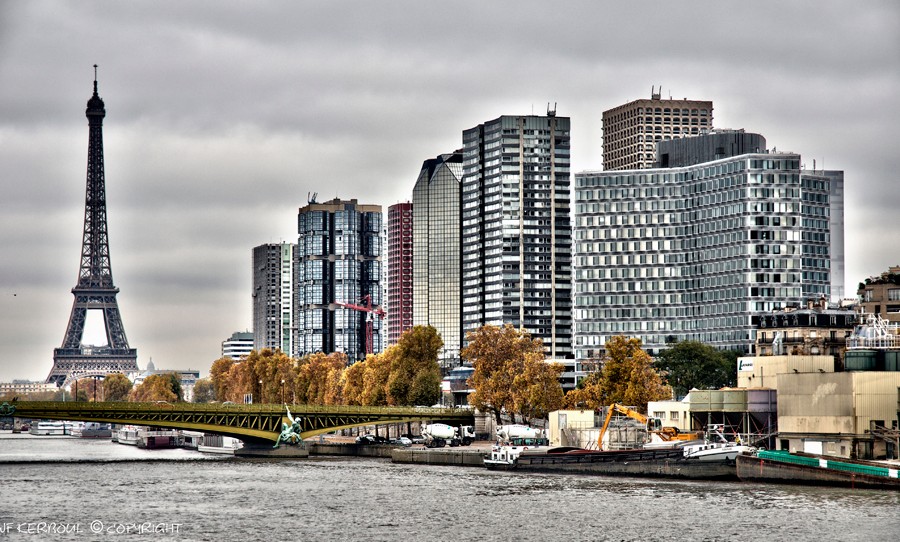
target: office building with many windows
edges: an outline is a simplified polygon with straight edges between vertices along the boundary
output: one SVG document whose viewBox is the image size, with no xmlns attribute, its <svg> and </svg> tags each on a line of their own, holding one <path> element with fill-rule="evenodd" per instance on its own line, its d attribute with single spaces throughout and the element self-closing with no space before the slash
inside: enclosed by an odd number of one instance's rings
<svg viewBox="0 0 900 542">
<path fill-rule="evenodd" d="M 459 365 L 462 336 L 460 314 L 461 305 L 460 296 L 461 261 L 460 242 L 460 198 L 462 170 L 462 151 L 457 151 L 425 160 L 413 190 L 413 325 L 426 325 L 434 327 L 442 338 L 444 344 L 439 356 L 439 362 L 444 370 Z"/>
<path fill-rule="evenodd" d="M 464 331 L 474 330 L 486 324 L 501 325 L 509 323 L 541 339 L 550 358 L 563 359 L 571 355 L 571 260 L 570 187 L 570 119 L 549 111 L 546 116 L 504 116 L 464 131 L 462 194 L 462 318 Z"/>
<path fill-rule="evenodd" d="M 388 344 L 395 344 L 403 333 L 413 326 L 413 204 L 408 202 L 391 205 L 388 210 L 387 233 L 388 259 L 387 272 L 387 320 Z"/>
<path fill-rule="evenodd" d="M 265 348 L 278 349 L 289 355 L 294 355 L 296 336 L 293 322 L 294 278 L 297 246 L 291 243 L 273 243 L 258 246 L 253 249 L 253 281 L 252 300 L 253 322 L 253 349 L 260 350 Z"/>
<path fill-rule="evenodd" d="M 825 176 L 802 170 L 800 154 L 765 151 L 765 139 L 755 134 L 754 152 L 746 152 L 740 143 L 751 134 L 734 132 L 701 136 L 735 143 L 708 146 L 686 139 L 671 141 L 660 149 L 676 167 L 577 173 L 575 184 L 575 359 L 599 358 L 608 339 L 616 335 L 639 337 L 652 355 L 674 340 L 697 340 L 720 348 L 751 352 L 755 341 L 754 318 L 782 307 L 803 305 L 807 299 L 829 296 L 833 285 L 831 241 L 843 226 L 843 219 L 831 221 L 831 209 L 841 207 L 842 191 L 836 191 L 835 179 L 843 179 L 839 171 Z M 710 150 L 688 159 L 684 157 L 702 147 Z"/>
<path fill-rule="evenodd" d="M 234 332 L 229 338 L 224 340 L 221 345 L 221 357 L 239 360 L 248 355 L 254 350 L 254 334 L 251 332 Z"/>
<path fill-rule="evenodd" d="M 713 128 L 713 101 L 661 99 L 661 91 L 652 90 L 650 99 L 638 99 L 602 112 L 603 145 L 603 170 L 643 169 L 654 167 L 656 145 L 660 142 L 690 136 L 696 136 Z"/>
<path fill-rule="evenodd" d="M 327 353 L 340 352 L 346 354 L 350 362 L 364 359 L 367 352 L 376 353 L 382 350 L 381 318 L 382 292 L 381 280 L 382 208 L 378 205 L 360 205 L 356 199 L 342 200 L 336 198 L 324 203 L 312 202 L 298 211 L 298 266 L 295 305 L 295 319 L 298 330 L 298 356 L 319 352 Z"/>
</svg>

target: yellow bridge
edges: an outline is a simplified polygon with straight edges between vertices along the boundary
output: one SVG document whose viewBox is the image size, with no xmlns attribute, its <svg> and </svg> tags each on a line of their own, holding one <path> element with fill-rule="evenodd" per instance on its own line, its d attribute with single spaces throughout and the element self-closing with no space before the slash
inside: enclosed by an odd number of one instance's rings
<svg viewBox="0 0 900 542">
<path fill-rule="evenodd" d="M 22 418 L 83 421 L 140 425 L 207 432 L 236 437 L 242 440 L 273 443 L 277 441 L 282 430 L 282 423 L 290 424 L 285 405 L 267 404 L 255 405 L 223 404 L 99 402 L 17 402 L 0 406 L 0 416 L 13 416 Z M 303 439 L 337 430 L 359 426 L 422 421 L 446 423 L 450 425 L 474 425 L 472 410 L 444 408 L 286 405 L 293 417 L 300 420 L 302 430 L 301 435 Z"/>
</svg>

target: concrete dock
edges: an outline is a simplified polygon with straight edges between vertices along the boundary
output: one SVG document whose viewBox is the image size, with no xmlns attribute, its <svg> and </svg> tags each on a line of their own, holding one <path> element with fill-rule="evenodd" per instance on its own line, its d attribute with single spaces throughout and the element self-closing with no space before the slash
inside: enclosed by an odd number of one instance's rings
<svg viewBox="0 0 900 542">
<path fill-rule="evenodd" d="M 484 450 L 477 448 L 436 448 L 432 449 L 422 448 L 394 448 L 391 453 L 392 463 L 405 463 L 439 465 L 472 466 L 483 468 Z"/>
</svg>

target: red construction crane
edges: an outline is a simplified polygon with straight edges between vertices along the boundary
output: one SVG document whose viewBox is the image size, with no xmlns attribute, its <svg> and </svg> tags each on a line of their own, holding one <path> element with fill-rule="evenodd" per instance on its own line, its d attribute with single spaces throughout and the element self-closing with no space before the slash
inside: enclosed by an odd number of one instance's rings
<svg viewBox="0 0 900 542">
<path fill-rule="evenodd" d="M 334 304 L 338 306 L 355 310 L 367 313 L 366 320 L 366 354 L 373 354 L 373 349 L 374 317 L 376 316 L 383 320 L 386 312 L 380 307 L 373 307 L 371 303 L 371 295 L 366 295 L 361 300 L 363 305 L 335 302 Z"/>
</svg>

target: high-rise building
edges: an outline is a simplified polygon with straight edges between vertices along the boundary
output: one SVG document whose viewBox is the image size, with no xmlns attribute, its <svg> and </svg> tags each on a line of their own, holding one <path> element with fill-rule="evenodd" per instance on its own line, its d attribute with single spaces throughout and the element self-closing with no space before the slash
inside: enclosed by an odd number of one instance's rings
<svg viewBox="0 0 900 542">
<path fill-rule="evenodd" d="M 278 349 L 291 356 L 296 356 L 296 327 L 294 323 L 294 278 L 297 246 L 291 243 L 274 243 L 257 246 L 253 250 L 253 291 L 252 295 L 253 321 L 253 346 L 257 351 L 266 348 Z"/>
<path fill-rule="evenodd" d="M 569 218 L 570 172 L 570 119 L 549 111 L 547 116 L 504 116 L 464 131 L 462 194 L 462 317 L 464 331 L 474 330 L 484 325 L 512 324 L 541 339 L 550 358 L 563 359 L 571 355 L 571 227 Z"/>
<path fill-rule="evenodd" d="M 295 317 L 298 329 L 299 356 L 317 352 L 329 353 L 344 352 L 351 362 L 364 359 L 368 350 L 375 354 L 382 350 L 381 317 L 382 291 L 381 280 L 382 208 L 378 205 L 360 205 L 356 199 L 348 200 L 335 199 L 324 203 L 310 202 L 307 206 L 300 208 L 298 218 L 298 264 Z"/>
<path fill-rule="evenodd" d="M 387 311 L 388 345 L 397 343 L 402 333 L 413 326 L 413 204 L 408 202 L 391 205 L 388 210 L 387 233 L 388 256 L 387 275 Z"/>
<path fill-rule="evenodd" d="M 755 341 L 753 319 L 781 307 L 805 305 L 806 300 L 829 295 L 833 284 L 831 241 L 844 224 L 829 221 L 830 209 L 837 207 L 842 196 L 833 181 L 843 175 L 812 175 L 802 169 L 800 154 L 766 151 L 764 137 L 733 130 L 666 142 L 658 150 L 674 167 L 619 171 L 577 173 L 575 196 L 575 359 L 599 358 L 607 340 L 614 335 L 637 336 L 654 355 L 674 340 L 696 340 L 721 348 L 750 352 Z"/>
<path fill-rule="evenodd" d="M 222 342 L 221 349 L 221 356 L 229 359 L 239 360 L 251 353 L 254 348 L 254 336 L 253 332 L 234 332 L 230 337 Z"/>
<path fill-rule="evenodd" d="M 713 128 L 713 101 L 661 99 L 661 91 L 652 90 L 650 99 L 638 99 L 602 112 L 603 145 L 603 170 L 643 169 L 653 167 L 655 159 L 655 147 L 658 142 L 690 136 L 698 135 Z"/>
<path fill-rule="evenodd" d="M 460 364 L 459 354 L 462 338 L 460 312 L 460 276 L 461 263 L 460 240 L 460 198 L 462 170 L 462 151 L 457 151 L 424 161 L 413 191 L 413 325 L 429 325 L 436 329 L 444 343 L 438 359 L 443 369 L 450 369 Z"/>
</svg>

